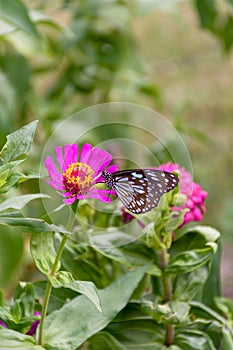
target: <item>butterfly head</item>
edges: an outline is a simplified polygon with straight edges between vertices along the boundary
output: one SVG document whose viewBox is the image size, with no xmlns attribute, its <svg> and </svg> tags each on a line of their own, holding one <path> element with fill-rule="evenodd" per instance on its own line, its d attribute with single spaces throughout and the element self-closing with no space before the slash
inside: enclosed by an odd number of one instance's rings
<svg viewBox="0 0 233 350">
<path fill-rule="evenodd" d="M 109 188 L 112 188 L 114 185 L 114 181 L 111 173 L 106 172 L 108 171 L 103 171 L 102 173 L 102 177 L 104 178 L 106 183 Z"/>
</svg>

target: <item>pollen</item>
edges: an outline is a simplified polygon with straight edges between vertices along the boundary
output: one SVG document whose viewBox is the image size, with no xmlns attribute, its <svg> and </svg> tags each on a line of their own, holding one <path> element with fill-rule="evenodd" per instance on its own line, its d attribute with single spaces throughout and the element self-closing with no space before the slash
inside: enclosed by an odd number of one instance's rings
<svg viewBox="0 0 233 350">
<path fill-rule="evenodd" d="M 71 193 L 71 195 L 84 194 L 88 192 L 93 186 L 93 178 L 94 172 L 92 168 L 88 165 L 85 163 L 77 162 L 75 163 L 71 163 L 66 170 L 62 173 L 63 181 L 63 185 L 65 190 Z"/>
</svg>

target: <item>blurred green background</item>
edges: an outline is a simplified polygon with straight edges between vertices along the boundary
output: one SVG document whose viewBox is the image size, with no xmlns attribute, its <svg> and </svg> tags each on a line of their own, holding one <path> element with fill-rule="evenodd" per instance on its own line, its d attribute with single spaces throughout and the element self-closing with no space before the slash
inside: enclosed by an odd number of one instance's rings
<svg viewBox="0 0 233 350">
<path fill-rule="evenodd" d="M 100 103 L 120 101 L 136 103 L 152 108 L 171 121 L 185 140 L 192 159 L 194 178 L 209 193 L 207 201 L 207 211 L 203 222 L 217 227 L 223 233 L 224 249 L 222 274 L 224 294 L 233 296 L 233 289 L 231 257 L 233 242 L 233 196 L 232 189 L 233 157 L 232 153 L 233 145 L 233 55 L 231 50 L 233 41 L 233 3 L 229 0 L 222 1 L 200 0 L 193 1 L 149 0 L 84 0 L 71 1 L 67 0 L 33 1 L 0 0 L 0 142 L 1 146 L 6 142 L 6 135 L 33 119 L 39 119 L 40 123 L 33 148 L 28 161 L 24 163 L 24 171 L 39 170 L 40 160 L 44 145 L 56 127 L 71 114 L 89 106 Z M 10 232 L 4 228 L 2 232 L 0 247 L 11 247 L 12 252 L 16 252 L 14 261 L 4 248 L 0 256 L 1 286 L 10 288 L 18 278 L 26 279 L 31 276 L 30 258 L 23 248 L 22 239 L 19 232 Z M 39 192 L 38 183 L 34 180 L 27 183 L 17 190 L 20 193 Z M 34 203 L 28 210 L 29 215 L 38 217 L 44 212 L 39 203 Z"/>
</svg>

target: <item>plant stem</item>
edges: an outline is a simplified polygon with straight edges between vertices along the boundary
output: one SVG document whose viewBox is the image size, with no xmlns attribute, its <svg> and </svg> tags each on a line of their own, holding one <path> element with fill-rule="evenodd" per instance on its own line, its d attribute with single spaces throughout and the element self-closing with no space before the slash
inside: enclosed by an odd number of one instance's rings
<svg viewBox="0 0 233 350">
<path fill-rule="evenodd" d="M 165 332 L 166 330 L 165 338 L 166 342 L 164 343 L 168 346 L 171 346 L 174 342 L 174 325 L 170 324 L 168 324 L 167 326 L 166 324 Z"/>
<path fill-rule="evenodd" d="M 47 312 L 47 309 L 51 292 L 52 288 L 52 285 L 50 281 L 47 281 L 45 295 L 42 307 L 41 314 L 41 318 L 39 326 L 38 343 L 38 345 L 43 345 L 43 333 L 45 317 Z"/>
<path fill-rule="evenodd" d="M 47 312 L 48 305 L 52 289 L 52 285 L 50 281 L 48 279 L 46 286 L 45 295 L 42 306 L 41 317 L 39 328 L 38 345 L 43 345 L 43 337 L 44 323 Z M 57 272 L 57 268 L 58 268 L 61 256 L 67 239 L 68 238 L 64 235 L 63 237 L 58 251 L 50 274 L 53 275 Z"/>
<path fill-rule="evenodd" d="M 162 280 L 163 286 L 164 297 L 163 300 L 164 302 L 168 302 L 172 300 L 172 289 L 171 276 L 169 275 L 165 275 Z M 171 324 L 169 324 L 165 326 L 165 344 L 168 346 L 172 345 L 174 341 L 174 326 Z M 160 266 L 163 271 L 166 269 L 168 263 L 167 256 L 167 251 L 168 250 L 164 249 L 161 251 L 160 258 Z"/>
<path fill-rule="evenodd" d="M 163 283 L 164 299 L 163 297 L 164 302 L 171 301 L 172 299 L 172 288 L 171 279 L 170 275 L 166 275 L 164 276 L 163 277 Z M 165 249 L 163 249 L 160 256 L 160 266 L 163 271 L 166 269 L 168 263 L 167 258 L 167 250 Z"/>
<path fill-rule="evenodd" d="M 41 318 L 39 326 L 38 345 L 43 345 L 43 334 L 45 318 L 47 313 L 48 306 L 51 293 L 52 289 L 52 285 L 50 281 L 48 279 L 47 281 L 45 293 L 45 296 L 43 301 L 41 314 Z M 59 267 L 59 264 L 65 244 L 67 240 L 67 236 L 63 235 L 56 257 L 51 270 L 50 275 L 54 275 L 57 271 Z M 74 220 L 74 216 L 70 215 L 70 217 L 67 226 L 68 230 L 71 230 Z"/>
</svg>

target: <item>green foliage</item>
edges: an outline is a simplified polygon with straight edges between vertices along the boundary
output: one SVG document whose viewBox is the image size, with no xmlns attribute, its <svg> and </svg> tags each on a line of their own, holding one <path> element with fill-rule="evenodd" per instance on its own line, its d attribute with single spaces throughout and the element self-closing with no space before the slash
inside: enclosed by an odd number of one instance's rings
<svg viewBox="0 0 233 350">
<path fill-rule="evenodd" d="M 102 308 L 102 312 L 96 309 L 95 307 L 86 297 L 82 296 L 77 297 L 57 311 L 56 311 L 46 318 L 45 330 L 45 347 L 49 349 L 61 349 L 61 345 L 65 350 L 75 349 L 91 336 L 109 324 L 117 314 L 118 312 L 122 310 L 129 300 L 133 292 L 142 278 L 146 271 L 147 265 L 132 272 L 130 272 L 122 276 L 106 288 L 99 291 L 100 301 Z M 78 322 L 76 320 L 77 315 L 79 315 Z M 80 337 L 76 337 L 78 333 Z M 63 326 L 65 322 L 66 327 Z M 109 299 L 111 295 L 111 300 Z"/>
<path fill-rule="evenodd" d="M 1 19 L 7 23 L 9 25 L 11 30 L 18 29 L 20 29 L 28 33 L 33 36 L 37 37 L 38 35 L 37 29 L 30 19 L 28 15 L 28 13 L 27 9 L 21 1 L 15 0 L 10 0 L 6 2 L 4 0 L 0 0 L 0 5 Z"/>
<path fill-rule="evenodd" d="M 44 348 L 35 344 L 35 340 L 33 337 L 25 335 L 15 331 L 7 329 L 2 329 L 0 333 L 0 338 L 1 342 L 0 349 L 14 349 L 25 350 L 23 349 L 32 350 L 43 350 Z"/>
<path fill-rule="evenodd" d="M 24 250 L 24 241 L 23 237 L 19 232 L 12 228 L 1 224 L 0 227 L 1 231 L 0 240 L 0 288 L 6 288 L 10 284 L 15 277 L 15 275 L 19 268 L 19 266 L 22 261 L 23 254 Z"/>
<path fill-rule="evenodd" d="M 14 301 L 11 307 L 6 304 L 1 308 L 0 313 L 0 317 L 7 326 L 7 327 L 16 331 L 24 333 L 25 331 L 29 329 L 34 317 L 33 315 L 35 306 L 35 301 L 34 290 L 31 284 L 26 284 L 20 283 L 17 287 L 14 297 Z"/>
<path fill-rule="evenodd" d="M 0 193 L 8 192 L 8 191 L 17 187 L 19 183 L 26 180 L 28 177 L 23 174 L 18 172 L 12 173 L 12 169 L 18 165 L 26 159 L 31 148 L 34 136 L 38 121 L 34 121 L 30 123 L 11 134 L 7 136 L 7 141 L 0 153 L 0 168 L 1 172 L 0 179 Z M 29 178 L 38 177 L 38 175 L 30 175 Z"/>
<path fill-rule="evenodd" d="M 220 268 L 220 232 L 209 225 L 182 225 L 187 209 L 175 211 L 173 206 L 181 206 L 186 199 L 177 188 L 162 198 L 157 208 L 142 217 L 135 215 L 132 223 L 123 227 L 120 209 L 112 202 L 104 213 L 86 203 L 71 205 L 75 219 L 63 226 L 46 211 L 41 202 L 47 203 L 51 197 L 40 193 L 38 182 L 42 178 L 38 171 L 42 149 L 62 118 L 67 115 L 92 104 L 115 101 L 126 101 L 161 106 L 161 92 L 146 72 L 148 68 L 140 56 L 133 23 L 137 15 L 159 8 L 172 9 L 171 2 L 102 0 L 91 0 L 75 2 L 61 1 L 56 20 L 46 13 L 50 5 L 44 1 L 40 1 L 40 11 L 31 4 L 17 0 L 0 0 L 1 47 L 0 58 L 0 79 L 2 88 L 0 94 L 0 143 L 3 147 L 0 153 L 0 286 L 11 298 L 11 303 L 0 292 L 0 349 L 71 350 L 81 349 L 96 350 L 153 350 L 181 350 L 190 349 L 231 350 L 233 346 L 233 301 L 221 296 L 219 272 Z M 195 4 L 202 27 L 211 31 L 222 43 L 226 51 L 231 50 L 233 39 L 232 0 L 225 1 L 228 10 L 223 13 L 214 0 L 196 0 Z M 114 123 L 97 125 L 87 136 L 83 130 L 89 129 L 90 115 L 84 120 L 77 120 L 78 130 L 71 125 L 70 130 L 76 134 L 81 130 L 82 140 L 97 143 L 125 136 L 136 140 L 141 130 L 131 133 L 131 129 Z M 170 151 L 176 143 L 166 135 L 168 150 L 160 149 L 157 143 L 151 147 L 159 159 L 171 160 Z M 34 322 L 40 318 L 40 324 L 34 337 L 26 334 Z M 63 219 L 64 207 L 60 206 L 52 212 Z M 205 135 L 192 130 L 198 140 L 206 141 Z M 123 153 L 119 152 L 118 159 L 127 158 L 127 149 L 123 146 Z M 39 120 L 30 120 L 39 115 L 41 129 L 34 137 Z M 178 119 L 177 124 L 182 131 L 186 128 Z M 170 343 L 168 337 L 169 329 L 174 336 Z M 42 316 L 35 316 L 35 311 L 40 311 Z M 57 138 L 63 142 L 64 134 Z M 127 117 L 122 113 L 121 117 L 127 121 Z M 18 279 L 35 282 L 19 282 Z M 183 153 L 178 149 L 180 160 Z M 63 14 L 67 24 L 63 25 Z"/>
<path fill-rule="evenodd" d="M 113 260 L 120 262 L 121 264 L 125 264 L 129 266 L 142 266 L 149 263 L 153 261 L 154 257 L 152 250 L 148 248 L 144 242 L 139 240 L 135 240 L 131 242 L 132 238 L 131 236 L 124 234 L 120 232 L 104 234 L 95 235 L 92 240 L 93 247 L 100 253 L 105 256 Z M 160 268 L 154 264 L 154 265 L 149 267 L 149 270 L 155 274 L 160 275 Z M 118 245 L 120 241 L 121 245 Z"/>
<path fill-rule="evenodd" d="M 30 232 L 59 232 L 67 234 L 71 233 L 65 229 L 61 227 L 59 227 L 53 224 L 49 224 L 45 221 L 41 219 L 30 218 L 26 218 L 21 215 L 17 212 L 6 212 L 8 213 L 0 214 L 0 222 L 3 224 L 20 227 L 22 227 L 25 231 Z"/>
<path fill-rule="evenodd" d="M 36 128 L 38 124 L 37 120 L 30 123 L 18 130 L 11 134 L 7 136 L 7 141 L 0 153 L 0 159 L 1 165 L 2 165 L 16 161 L 16 166 L 17 165 L 27 157 L 32 145 Z"/>
<path fill-rule="evenodd" d="M 47 282 L 20 283 L 16 289 L 11 307 L 2 296 L 0 311 L 0 319 L 8 328 L 0 330 L 0 338 L 5 347 L 10 348 L 14 345 L 19 348 L 39 348 L 43 343 L 44 349 L 75 349 L 85 344 L 91 349 L 102 349 L 106 347 L 114 349 L 128 349 L 133 346 L 137 349 L 148 348 L 165 349 L 168 327 L 172 327 L 174 335 L 170 349 L 182 349 L 200 347 L 204 349 L 218 349 L 220 345 L 223 350 L 228 350 L 233 343 L 232 321 L 233 317 L 233 306 L 232 302 L 219 296 L 219 280 L 211 278 L 211 264 L 218 248 L 219 232 L 210 226 L 196 225 L 180 227 L 187 210 L 175 211 L 170 209 L 177 205 L 183 205 L 184 199 L 177 188 L 172 192 L 168 193 L 154 210 L 143 217 L 138 223 L 143 226 L 141 237 L 135 237 L 122 231 L 120 220 L 110 220 L 111 214 L 105 223 L 106 227 L 99 230 L 97 226 L 94 233 L 87 233 L 87 221 L 76 223 L 74 233 L 70 235 L 73 225 L 76 220 L 76 211 L 82 220 L 86 217 L 98 219 L 98 215 L 89 213 L 90 208 L 81 206 L 81 211 L 77 211 L 77 203 L 72 206 L 73 211 L 66 229 L 38 218 L 25 217 L 21 212 L 33 199 L 48 199 L 48 195 L 36 194 L 9 197 L 0 203 L 0 222 L 7 227 L 19 227 L 21 231 L 31 232 L 30 247 L 31 255 L 38 270 L 47 277 Z M 31 146 L 35 130 L 30 124 L 8 136 L 6 145 L 1 153 L 3 166 L 25 160 Z M 37 331 L 36 341 L 32 338 L 24 335 L 38 316 L 34 316 L 34 310 L 41 310 L 42 314 L 40 325 Z M 218 272 L 220 260 L 216 258 L 213 272 Z M 108 226 L 111 221 L 116 226 L 108 232 Z M 207 285 L 212 287 L 212 293 L 208 295 Z M 26 141 L 22 146 L 17 139 Z M 43 299 L 42 306 L 36 301 Z M 10 179 L 6 175 L 6 185 Z M 140 220 L 137 215 L 134 220 Z M 207 304 L 212 306 L 215 310 L 211 309 Z"/>
<path fill-rule="evenodd" d="M 3 211 L 5 211 L 7 209 L 21 209 L 26 205 L 32 200 L 36 199 L 49 198 L 49 196 L 45 194 L 33 194 L 29 195 L 24 195 L 12 197 L 7 199 L 0 204 L 0 212 Z"/>
<path fill-rule="evenodd" d="M 34 232 L 32 235 L 30 243 L 30 248 L 32 256 L 37 267 L 41 272 L 47 275 L 51 272 L 56 256 L 56 252 L 54 246 L 54 237 L 52 232 L 47 232 L 45 233 L 40 231 L 38 232 Z M 60 265 L 58 265 L 58 270 L 60 267 Z"/>
<path fill-rule="evenodd" d="M 230 0 L 225 0 L 226 3 L 229 3 L 229 11 L 227 12 L 221 11 L 221 7 L 218 8 L 218 3 L 214 0 L 195 0 L 196 7 L 199 15 L 201 26 L 206 29 L 211 31 L 222 43 L 223 46 L 226 51 L 230 51 L 232 47 L 233 43 L 233 25 L 232 27 L 233 22 L 232 9 L 233 2 Z"/>
</svg>

